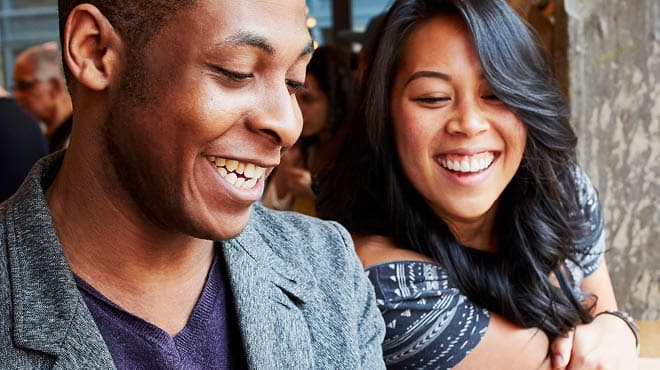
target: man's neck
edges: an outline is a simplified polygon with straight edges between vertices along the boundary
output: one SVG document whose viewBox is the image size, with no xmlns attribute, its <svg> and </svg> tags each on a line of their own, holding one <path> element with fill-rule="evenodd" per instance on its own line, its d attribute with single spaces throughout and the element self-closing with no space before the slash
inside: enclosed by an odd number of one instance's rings
<svg viewBox="0 0 660 370">
<path fill-rule="evenodd" d="M 162 328 L 171 334 L 175 334 L 183 328 L 203 288 L 214 254 L 213 242 L 167 231 L 145 219 L 128 196 L 122 197 L 107 193 L 94 166 L 79 159 L 86 157 L 79 155 L 67 155 L 64 160 L 58 175 L 46 194 L 54 223 L 66 257 L 74 273 L 80 277 L 122 308 Z"/>
</svg>

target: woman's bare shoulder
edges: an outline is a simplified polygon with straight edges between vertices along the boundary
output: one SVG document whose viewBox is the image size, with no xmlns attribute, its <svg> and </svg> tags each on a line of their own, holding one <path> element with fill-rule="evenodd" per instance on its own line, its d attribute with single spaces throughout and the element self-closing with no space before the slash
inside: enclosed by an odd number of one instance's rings
<svg viewBox="0 0 660 370">
<path fill-rule="evenodd" d="M 435 262 L 432 258 L 423 254 L 397 246 L 391 238 L 379 235 L 352 235 L 357 254 L 365 268 L 386 262 L 397 261 L 412 261 Z"/>
</svg>

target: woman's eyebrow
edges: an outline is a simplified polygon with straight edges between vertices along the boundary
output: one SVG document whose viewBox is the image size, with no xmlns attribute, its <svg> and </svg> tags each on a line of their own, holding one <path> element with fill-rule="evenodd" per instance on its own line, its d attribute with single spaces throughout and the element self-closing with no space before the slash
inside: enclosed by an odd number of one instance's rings
<svg viewBox="0 0 660 370">
<path fill-rule="evenodd" d="M 421 78 L 434 78 L 441 79 L 447 81 L 451 81 L 451 77 L 448 75 L 444 73 L 436 71 L 423 70 L 421 71 L 416 72 L 410 76 L 404 85 L 408 84 L 414 80 Z"/>
</svg>

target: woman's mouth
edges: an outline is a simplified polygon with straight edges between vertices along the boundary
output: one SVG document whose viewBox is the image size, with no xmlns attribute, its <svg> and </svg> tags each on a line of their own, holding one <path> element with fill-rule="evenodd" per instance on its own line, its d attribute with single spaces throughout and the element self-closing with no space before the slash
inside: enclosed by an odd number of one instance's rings
<svg viewBox="0 0 660 370">
<path fill-rule="evenodd" d="M 471 155 L 445 154 L 438 156 L 437 162 L 444 168 L 450 171 L 460 173 L 479 173 L 489 168 L 492 164 L 497 156 L 497 153 L 489 151 Z"/>
</svg>

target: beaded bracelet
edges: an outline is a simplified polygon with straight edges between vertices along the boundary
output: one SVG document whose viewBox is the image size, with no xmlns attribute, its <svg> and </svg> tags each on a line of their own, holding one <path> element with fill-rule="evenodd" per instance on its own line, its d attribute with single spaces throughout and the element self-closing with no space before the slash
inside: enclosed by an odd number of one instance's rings
<svg viewBox="0 0 660 370">
<path fill-rule="evenodd" d="M 625 312 L 619 311 L 610 310 L 606 310 L 597 314 L 594 318 L 604 314 L 612 315 L 624 321 L 633 333 L 635 337 L 636 343 L 636 349 L 638 356 L 640 352 L 640 343 L 639 330 L 637 326 L 631 316 Z"/>
</svg>

